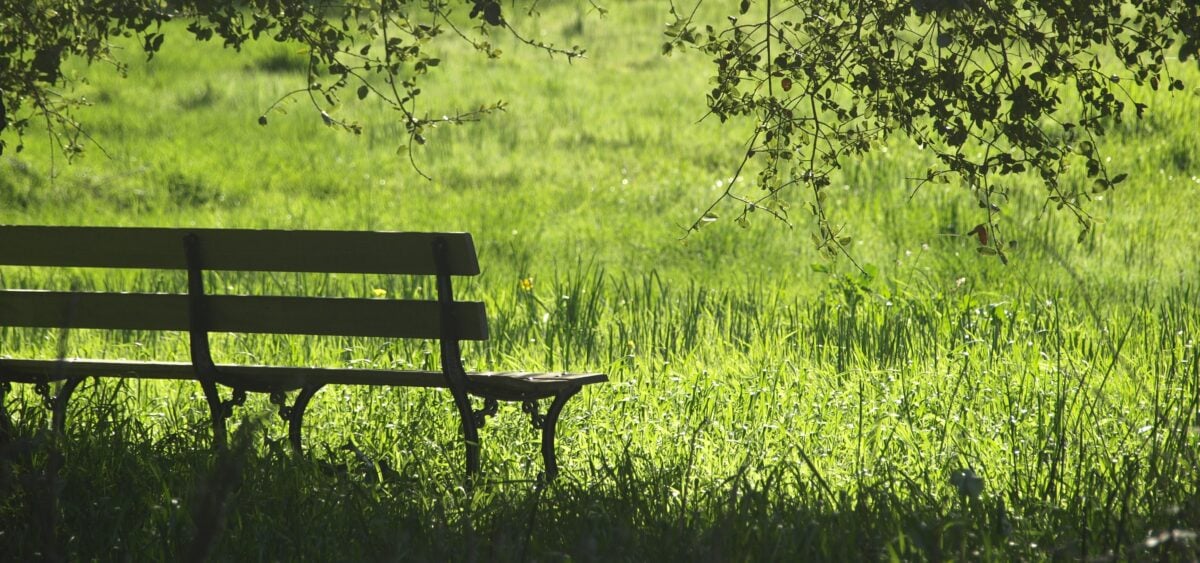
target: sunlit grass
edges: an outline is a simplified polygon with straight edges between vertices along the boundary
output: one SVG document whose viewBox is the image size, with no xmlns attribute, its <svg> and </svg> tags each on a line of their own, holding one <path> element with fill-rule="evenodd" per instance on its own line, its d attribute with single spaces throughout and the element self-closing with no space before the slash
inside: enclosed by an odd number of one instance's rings
<svg viewBox="0 0 1200 563">
<path fill-rule="evenodd" d="M 591 58 L 568 65 L 507 44 L 499 61 L 485 61 L 463 46 L 448 47 L 426 89 L 435 112 L 506 100 L 510 110 L 475 125 L 439 129 L 413 157 L 430 182 L 412 169 L 395 116 L 369 103 L 347 103 L 337 114 L 365 125 L 360 137 L 330 131 L 302 101 L 258 126 L 258 114 L 304 78 L 290 69 L 288 46 L 253 46 L 242 56 L 171 34 L 165 52 L 123 81 L 97 69 L 80 90 L 97 103 L 80 115 L 112 159 L 94 149 L 80 162 L 52 167 L 44 140 L 31 136 L 25 152 L 0 159 L 0 223 L 472 231 L 484 274 L 463 283 L 460 296 L 487 302 L 493 339 L 465 350 L 468 366 L 481 369 L 566 369 L 607 371 L 613 381 L 589 388 L 566 407 L 559 446 L 562 480 L 541 492 L 530 483 L 539 470 L 536 437 L 518 407 L 505 406 L 483 431 L 486 480 L 467 497 L 456 420 L 448 395 L 439 391 L 327 388 L 317 395 L 306 421 L 308 459 L 289 458 L 283 428 L 265 397 L 253 397 L 238 414 L 250 443 L 234 465 L 221 465 L 207 449 L 207 407 L 194 383 L 90 381 L 76 395 L 63 441 L 36 432 L 48 417 L 31 390 L 19 385 L 7 400 L 25 446 L 0 455 L 4 552 L 31 557 L 55 540 L 69 558 L 167 559 L 191 549 L 211 484 L 239 476 L 214 553 L 222 559 L 690 559 L 825 560 L 974 558 L 1195 557 L 1200 494 L 1197 233 L 1190 217 L 1200 201 L 1200 132 L 1190 125 L 1197 97 L 1153 94 L 1149 120 L 1117 127 L 1101 149 L 1132 179 L 1091 207 L 1104 223 L 1080 244 L 1072 219 L 1042 209 L 1041 190 L 1032 178 L 1010 179 L 1016 195 L 1002 223 L 1019 242 L 1009 267 L 977 254 L 967 231 L 983 219 L 968 190 L 935 184 L 910 193 L 927 160 L 899 138 L 846 169 L 835 185 L 834 214 L 848 223 L 856 259 L 878 273 L 867 279 L 844 262 L 828 264 L 812 249 L 803 212 L 793 214 L 794 230 L 763 216 L 745 230 L 723 219 L 686 238 L 684 228 L 720 192 L 741 155 L 747 125 L 700 121 L 710 64 L 697 56 L 660 57 L 662 6 L 648 2 L 615 4 L 603 20 L 550 4 L 542 11 L 547 37 L 588 46 Z M 367 339 L 222 335 L 213 341 L 218 362 L 416 368 L 436 365 L 436 345 Z M 433 291 L 426 281 L 365 276 L 231 274 L 210 275 L 208 286 L 225 293 L 417 297 Z M 182 291 L 183 273 L 70 271 L 0 267 L 0 286 Z M 68 342 L 73 357 L 186 360 L 186 335 L 73 330 Z M 0 329 L 0 355 L 55 357 L 58 332 Z M 984 479 L 982 495 L 959 495 L 950 474 L 968 468 Z"/>
</svg>

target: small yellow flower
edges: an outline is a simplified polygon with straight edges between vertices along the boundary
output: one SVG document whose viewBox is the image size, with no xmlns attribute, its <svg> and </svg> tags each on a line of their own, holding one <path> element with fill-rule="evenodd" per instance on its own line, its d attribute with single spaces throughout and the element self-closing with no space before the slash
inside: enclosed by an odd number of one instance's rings
<svg viewBox="0 0 1200 563">
<path fill-rule="evenodd" d="M 382 298 L 386 297 L 387 293 L 386 289 L 379 288 L 375 288 L 371 291 L 374 298 Z"/>
<path fill-rule="evenodd" d="M 533 277 L 529 277 L 520 280 L 520 287 L 523 291 L 530 292 L 533 290 L 534 281 Z"/>
</svg>

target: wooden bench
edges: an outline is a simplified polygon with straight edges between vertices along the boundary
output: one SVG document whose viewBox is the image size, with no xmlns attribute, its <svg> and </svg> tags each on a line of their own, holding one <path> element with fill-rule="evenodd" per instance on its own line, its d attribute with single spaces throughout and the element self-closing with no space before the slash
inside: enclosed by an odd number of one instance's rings
<svg viewBox="0 0 1200 563">
<path fill-rule="evenodd" d="M 541 447 L 547 480 L 557 475 L 554 441 L 558 418 L 565 403 L 584 386 L 608 380 L 602 373 L 467 373 L 462 365 L 460 341 L 489 338 L 484 303 L 454 300 L 451 277 L 478 275 L 479 269 L 472 238 L 466 233 L 369 232 L 26 226 L 0 226 L 0 266 L 123 268 L 187 271 L 186 294 L 56 291 L 9 288 L 0 277 L 0 327 L 27 327 L 159 331 L 187 331 L 191 362 L 147 362 L 71 358 L 21 359 L 0 357 L 0 433 L 11 435 L 11 423 L 3 402 L 12 382 L 32 384 L 52 411 L 52 426 L 61 432 L 70 395 L 86 377 L 198 380 L 210 408 L 215 446 L 224 447 L 227 419 L 249 392 L 268 392 L 288 426 L 290 444 L 299 453 L 304 411 L 319 389 L 329 384 L 449 388 L 460 418 L 469 477 L 480 472 L 479 427 L 498 409 L 498 401 L 518 401 L 542 435 Z M 428 371 L 215 364 L 210 353 L 209 332 L 329 335 L 439 340 L 441 371 Z M 436 276 L 436 300 L 414 300 L 205 294 L 204 271 L 343 273 Z M 231 399 L 221 399 L 220 387 L 232 388 Z M 542 399 L 552 399 L 544 415 L 538 405 Z M 473 407 L 471 396 L 483 398 L 481 410 Z M 289 406 L 284 393 L 299 391 Z M 53 393 L 49 384 L 61 382 Z"/>
</svg>

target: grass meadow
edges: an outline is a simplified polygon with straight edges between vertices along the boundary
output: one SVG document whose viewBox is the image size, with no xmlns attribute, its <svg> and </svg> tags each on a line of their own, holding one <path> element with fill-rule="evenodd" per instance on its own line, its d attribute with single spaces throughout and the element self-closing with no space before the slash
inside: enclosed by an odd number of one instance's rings
<svg viewBox="0 0 1200 563">
<path fill-rule="evenodd" d="M 539 489 L 537 438 L 517 406 L 505 406 L 483 431 L 484 480 L 464 491 L 457 417 L 445 391 L 329 387 L 318 394 L 306 418 L 306 456 L 289 456 L 284 427 L 265 397 L 253 397 L 235 415 L 236 443 L 227 457 L 209 451 L 208 411 L 198 384 L 90 379 L 74 396 L 64 437 L 45 432 L 49 415 L 29 386 L 16 385 L 6 401 L 19 436 L 0 451 L 0 560 L 440 560 L 1194 560 L 1200 556 L 1200 274 L 1195 210 L 1200 207 L 1199 73 L 1180 68 L 1190 89 L 1179 95 L 1136 91 L 1151 102 L 1146 119 L 1115 124 L 1100 150 L 1131 179 L 1091 206 L 1102 225 L 1078 243 L 1074 219 L 1043 207 L 1044 191 L 1033 178 L 1004 179 L 1013 192 L 1001 224 L 1018 243 L 1009 266 L 977 253 L 968 231 L 983 218 L 969 191 L 955 184 L 913 187 L 928 158 L 896 138 L 861 160 L 844 163 L 834 215 L 847 223 L 855 257 L 872 275 L 817 255 L 800 193 L 793 194 L 793 228 L 764 216 L 740 228 L 733 207 L 717 207 L 723 218 L 686 237 L 686 229 L 719 194 L 738 162 L 751 124 L 702 120 L 711 62 L 695 54 L 660 55 L 665 2 L 611 2 L 606 17 L 554 2 L 518 25 L 540 39 L 586 46 L 589 58 L 567 65 L 498 35 L 504 57 L 491 61 L 452 41 L 438 47 L 442 65 L 426 79 L 425 103 L 434 116 L 505 100 L 507 111 L 471 125 L 439 128 L 412 155 L 427 181 L 410 164 L 397 115 L 369 102 L 348 102 L 332 114 L 365 126 L 360 137 L 330 130 L 305 101 L 284 104 L 260 127 L 257 117 L 283 93 L 303 86 L 305 59 L 294 47 L 263 43 L 236 54 L 170 29 L 164 51 L 146 64 L 130 49 L 128 79 L 103 68 L 78 68 L 90 106 L 79 115 L 100 146 L 68 166 L 34 127 L 23 152 L 0 156 L 0 223 L 372 230 L 462 230 L 474 234 L 484 275 L 461 283 L 460 295 L 487 302 L 493 338 L 465 350 L 468 368 L 603 370 L 612 382 L 588 388 L 564 410 L 558 447 L 562 476 Z M 436 345 L 369 339 L 220 335 L 213 343 L 218 362 L 403 368 L 436 365 Z M 433 286 L 399 277 L 227 274 L 208 278 L 216 292 L 408 297 L 430 294 Z M 4 268 L 0 287 L 185 290 L 184 273 Z M 186 334 L 78 331 L 66 335 L 69 356 L 187 360 Z M 0 356 L 56 357 L 61 339 L 57 331 L 0 328 Z"/>
</svg>

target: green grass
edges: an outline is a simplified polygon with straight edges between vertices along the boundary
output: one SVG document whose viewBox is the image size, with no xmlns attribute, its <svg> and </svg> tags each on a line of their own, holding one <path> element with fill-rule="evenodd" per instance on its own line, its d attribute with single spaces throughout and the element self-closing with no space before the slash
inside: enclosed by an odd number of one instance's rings
<svg viewBox="0 0 1200 563">
<path fill-rule="evenodd" d="M 485 272 L 464 284 L 464 295 L 487 302 L 494 339 L 466 350 L 468 365 L 482 369 L 601 369 L 613 382 L 588 389 L 566 407 L 559 444 L 561 480 L 541 491 L 532 486 L 540 465 L 535 436 L 517 407 L 505 406 L 483 431 L 485 484 L 463 492 L 457 424 L 448 395 L 438 391 L 329 388 L 318 394 L 306 420 L 308 457 L 287 456 L 283 428 L 264 397 L 253 397 L 238 415 L 242 446 L 223 458 L 208 451 L 207 408 L 196 384 L 90 381 L 74 397 L 65 438 L 44 434 L 47 415 L 32 390 L 18 384 L 7 398 L 20 438 L 0 451 L 0 551 L 10 558 L 165 559 L 209 548 L 218 560 L 511 559 L 747 560 L 1196 558 L 1200 504 L 1199 235 L 1191 219 L 1200 197 L 1200 132 L 1191 126 L 1200 98 L 1152 93 L 1149 118 L 1117 126 L 1101 148 L 1131 179 L 1092 209 L 1105 222 L 1079 245 L 1071 218 L 1042 210 L 1042 189 L 1031 179 L 1011 179 L 1014 203 L 1003 223 L 1019 242 L 1010 266 L 977 254 L 966 231 L 983 219 L 966 189 L 931 185 L 909 197 L 926 158 L 900 140 L 843 170 L 835 214 L 849 223 L 856 259 L 879 272 L 866 280 L 845 263 L 828 264 L 811 248 L 807 218 L 798 211 L 794 230 L 763 217 L 744 230 L 725 218 L 684 239 L 685 229 L 716 195 L 738 162 L 748 125 L 700 121 L 710 64 L 698 56 L 659 56 L 664 11 L 658 2 L 627 2 L 602 20 L 553 3 L 526 29 L 588 47 L 590 58 L 568 66 L 499 38 L 505 57 L 487 62 L 461 45 L 447 45 L 425 89 L 432 112 L 446 113 L 504 99 L 510 109 L 475 125 L 438 129 L 414 155 L 428 182 L 409 163 L 395 115 L 369 103 L 347 103 L 336 114 L 366 126 L 360 137 L 330 131 L 303 102 L 257 126 L 257 115 L 302 80 L 291 47 L 256 44 L 240 55 L 172 33 L 163 53 L 122 80 L 101 68 L 87 71 L 85 124 L 112 158 L 93 148 L 83 160 L 52 169 L 46 140 L 31 136 L 26 152 L 0 157 L 0 223 L 471 231 Z M 436 346 L 366 339 L 222 336 L 213 340 L 218 361 L 396 367 L 436 365 Z M 208 280 L 218 292 L 361 295 L 383 287 L 393 296 L 428 295 L 433 288 L 413 280 L 358 276 L 222 274 Z M 1 286 L 181 291 L 182 273 L 62 271 L 0 267 Z M 68 353 L 82 357 L 186 359 L 186 335 L 72 331 Z M 0 355 L 55 357 L 57 332 L 0 328 Z M 958 494 L 950 475 L 968 467 L 985 480 L 978 498 Z"/>
</svg>

